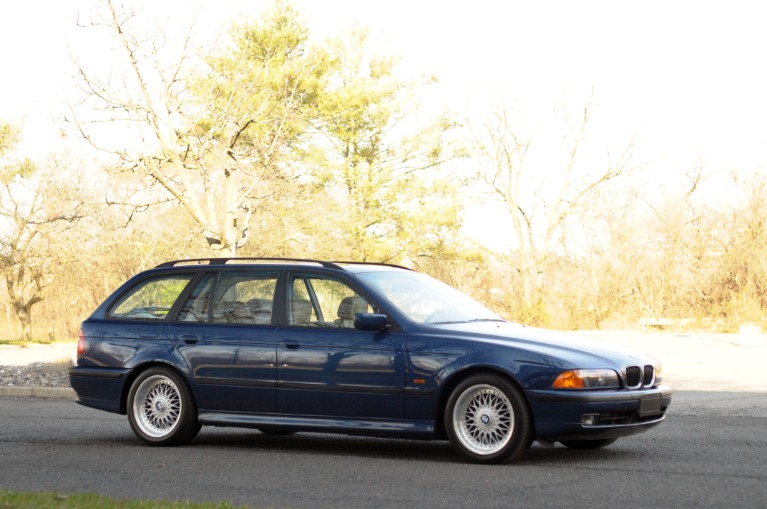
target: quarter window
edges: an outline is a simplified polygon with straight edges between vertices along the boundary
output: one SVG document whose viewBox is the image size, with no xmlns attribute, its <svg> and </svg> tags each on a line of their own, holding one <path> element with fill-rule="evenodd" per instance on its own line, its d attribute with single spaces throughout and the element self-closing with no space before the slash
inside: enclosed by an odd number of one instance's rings
<svg viewBox="0 0 767 509">
<path fill-rule="evenodd" d="M 192 278 L 191 274 L 164 276 L 146 280 L 134 287 L 113 306 L 107 314 L 107 318 L 129 320 L 161 320 L 165 319 L 172 306 Z"/>
</svg>

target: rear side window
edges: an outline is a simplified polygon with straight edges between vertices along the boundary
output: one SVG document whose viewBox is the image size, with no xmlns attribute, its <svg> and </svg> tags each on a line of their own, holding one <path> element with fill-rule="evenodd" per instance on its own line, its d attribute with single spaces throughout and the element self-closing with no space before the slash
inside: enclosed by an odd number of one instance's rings
<svg viewBox="0 0 767 509">
<path fill-rule="evenodd" d="M 174 274 L 147 279 L 132 288 L 113 305 L 107 313 L 107 317 L 112 319 L 145 320 L 164 320 L 176 300 L 186 287 L 194 275 L 186 274 L 178 275 Z"/>
<path fill-rule="evenodd" d="M 278 276 L 277 272 L 244 271 L 240 272 L 223 272 L 217 280 L 214 273 L 207 274 L 192 292 L 180 312 L 177 320 L 184 321 L 264 325 L 271 324 L 274 297 Z"/>
</svg>

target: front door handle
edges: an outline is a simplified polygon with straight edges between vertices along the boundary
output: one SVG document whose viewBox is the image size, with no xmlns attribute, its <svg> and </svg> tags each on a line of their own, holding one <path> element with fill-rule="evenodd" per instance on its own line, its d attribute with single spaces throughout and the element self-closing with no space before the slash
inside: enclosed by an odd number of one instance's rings
<svg viewBox="0 0 767 509">
<path fill-rule="evenodd" d="M 283 340 L 282 342 L 281 340 L 281 345 L 284 349 L 291 350 L 296 350 L 300 349 L 301 345 L 300 342 L 292 340 Z"/>
</svg>

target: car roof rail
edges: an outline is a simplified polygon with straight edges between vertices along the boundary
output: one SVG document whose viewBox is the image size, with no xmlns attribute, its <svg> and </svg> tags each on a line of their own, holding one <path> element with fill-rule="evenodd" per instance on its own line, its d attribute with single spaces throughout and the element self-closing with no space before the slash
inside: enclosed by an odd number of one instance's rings
<svg viewBox="0 0 767 509">
<path fill-rule="evenodd" d="M 403 266 L 395 264 L 386 263 L 380 262 L 371 262 L 349 261 L 334 261 L 331 263 L 338 265 L 359 265 L 382 266 L 396 268 L 411 271 L 413 271 L 413 269 Z"/>
<path fill-rule="evenodd" d="M 290 258 L 266 257 L 214 257 L 210 258 L 199 258 L 181 259 L 169 261 L 159 264 L 154 268 L 165 268 L 186 265 L 221 265 L 243 263 L 254 263 L 273 262 L 291 264 L 306 264 L 319 265 L 326 268 L 344 270 L 343 265 L 382 266 L 412 271 L 413 269 L 400 265 L 380 262 L 342 261 L 325 261 L 312 259 Z"/>
<path fill-rule="evenodd" d="M 165 262 L 158 265 L 154 268 L 164 268 L 182 265 L 221 265 L 241 263 L 254 263 L 271 262 L 320 265 L 327 268 L 342 269 L 337 263 L 310 259 L 288 258 L 250 257 L 217 257 L 215 258 L 204 258 L 182 259 Z"/>
</svg>

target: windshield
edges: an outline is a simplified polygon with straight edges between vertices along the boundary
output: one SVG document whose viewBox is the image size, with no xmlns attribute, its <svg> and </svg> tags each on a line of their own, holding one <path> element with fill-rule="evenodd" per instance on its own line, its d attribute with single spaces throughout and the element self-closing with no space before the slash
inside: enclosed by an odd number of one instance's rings
<svg viewBox="0 0 767 509">
<path fill-rule="evenodd" d="M 361 273 L 357 275 L 376 289 L 412 321 L 422 324 L 435 324 L 460 323 L 478 321 L 503 321 L 500 317 L 468 296 L 445 284 L 422 273 L 385 271 L 381 272 Z"/>
</svg>

